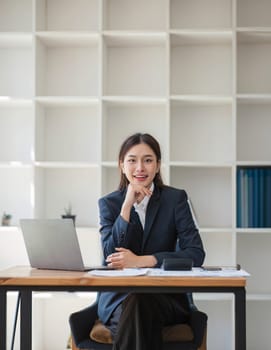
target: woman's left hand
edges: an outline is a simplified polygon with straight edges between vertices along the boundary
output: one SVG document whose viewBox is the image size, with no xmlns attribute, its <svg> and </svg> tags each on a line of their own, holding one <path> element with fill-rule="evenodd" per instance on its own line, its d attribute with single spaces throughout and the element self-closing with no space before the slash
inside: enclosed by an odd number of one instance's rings
<svg viewBox="0 0 271 350">
<path fill-rule="evenodd" d="M 107 257 L 106 261 L 108 264 L 108 266 L 118 269 L 126 268 L 137 267 L 137 263 L 139 256 L 135 255 L 133 252 L 128 249 L 120 247 L 121 248 L 116 248 L 116 252 L 111 254 Z"/>
<path fill-rule="evenodd" d="M 109 266 L 117 269 L 130 268 L 150 267 L 154 267 L 157 263 L 157 262 L 156 258 L 152 255 L 147 255 L 139 256 L 135 254 L 130 250 L 125 248 L 119 247 L 120 248 L 115 248 L 116 252 L 109 255 L 106 260 Z"/>
</svg>

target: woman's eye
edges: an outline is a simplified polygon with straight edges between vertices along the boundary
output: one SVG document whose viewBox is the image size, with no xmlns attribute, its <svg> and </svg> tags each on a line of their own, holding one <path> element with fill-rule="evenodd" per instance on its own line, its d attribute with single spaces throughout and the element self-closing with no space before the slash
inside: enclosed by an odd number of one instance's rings
<svg viewBox="0 0 271 350">
<path fill-rule="evenodd" d="M 145 161 L 146 163 L 150 163 L 154 160 L 150 158 L 148 159 L 146 159 Z"/>
</svg>

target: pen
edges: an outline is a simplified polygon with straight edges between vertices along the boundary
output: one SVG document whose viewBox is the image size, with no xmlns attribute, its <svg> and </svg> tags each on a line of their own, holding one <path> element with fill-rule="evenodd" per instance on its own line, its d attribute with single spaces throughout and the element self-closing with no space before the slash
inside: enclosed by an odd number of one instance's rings
<svg viewBox="0 0 271 350">
<path fill-rule="evenodd" d="M 229 266 L 202 266 L 202 269 L 208 271 L 213 271 L 230 270 L 239 270 L 241 269 L 241 265 L 239 264 L 235 264 L 237 265 Z"/>
</svg>

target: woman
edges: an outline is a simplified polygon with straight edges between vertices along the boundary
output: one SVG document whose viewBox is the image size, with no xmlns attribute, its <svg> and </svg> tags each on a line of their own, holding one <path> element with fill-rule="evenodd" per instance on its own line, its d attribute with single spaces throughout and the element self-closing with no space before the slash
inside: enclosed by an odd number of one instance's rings
<svg viewBox="0 0 271 350">
<path fill-rule="evenodd" d="M 119 165 L 121 176 L 118 190 L 105 196 L 99 200 L 100 220 L 101 226 L 100 230 L 104 257 L 108 265 L 115 268 L 144 267 L 160 267 L 164 258 L 192 258 L 195 267 L 202 265 L 205 255 L 200 236 L 191 214 L 185 191 L 164 185 L 160 174 L 161 160 L 160 144 L 150 135 L 137 133 L 127 138 L 122 144 L 119 154 Z M 158 350 L 162 348 L 162 327 L 171 324 L 186 322 L 189 316 L 184 308 L 184 296 L 179 294 L 140 294 L 132 293 L 128 294 L 113 292 L 103 292 L 99 295 L 98 310 L 99 318 L 111 331 L 114 340 L 113 349 L 124 350 L 145 350 L 153 349 Z"/>
</svg>

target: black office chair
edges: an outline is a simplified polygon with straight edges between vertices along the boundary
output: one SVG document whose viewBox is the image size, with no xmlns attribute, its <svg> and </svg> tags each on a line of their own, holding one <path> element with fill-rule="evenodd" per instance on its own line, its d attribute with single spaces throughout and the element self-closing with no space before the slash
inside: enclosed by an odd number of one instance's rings
<svg viewBox="0 0 271 350">
<path fill-rule="evenodd" d="M 207 315 L 204 313 L 198 310 L 193 301 L 192 293 L 187 293 L 187 307 L 190 313 L 189 323 L 185 324 L 181 324 L 165 327 L 163 331 L 163 335 L 164 343 L 163 350 L 207 350 Z M 88 350 L 112 350 L 112 343 L 110 331 L 97 319 L 97 301 L 95 303 L 84 309 L 70 315 L 69 321 L 71 329 L 72 341 L 72 349 L 77 350 L 81 349 Z"/>
</svg>

